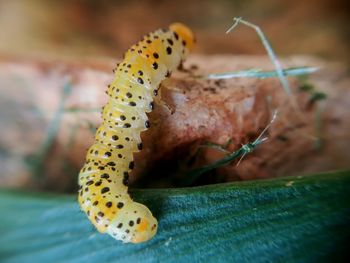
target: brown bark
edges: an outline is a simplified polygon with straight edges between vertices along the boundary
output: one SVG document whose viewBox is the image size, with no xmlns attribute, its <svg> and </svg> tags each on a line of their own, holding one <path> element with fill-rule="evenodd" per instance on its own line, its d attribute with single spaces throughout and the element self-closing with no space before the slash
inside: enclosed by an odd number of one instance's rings
<svg viewBox="0 0 350 263">
<path fill-rule="evenodd" d="M 268 132 L 268 140 L 236 166 L 236 162 L 203 176 L 197 183 L 210 183 L 300 174 L 337 169 L 348 168 L 350 163 L 348 151 L 349 146 L 349 79 L 341 65 L 331 64 L 311 57 L 292 57 L 283 61 L 286 66 L 320 66 L 321 70 L 307 79 L 316 89 L 327 94 L 327 100 L 310 104 L 310 93 L 298 91 L 305 82 L 294 78 L 289 78 L 294 98 L 298 104 L 298 111 L 291 106 L 290 97 L 286 96 L 277 79 L 249 79 L 245 78 L 215 81 L 196 78 L 193 76 L 254 68 L 273 69 L 267 57 L 237 56 L 221 56 L 192 56 L 185 64 L 185 71 L 173 73 L 172 77 L 163 82 L 161 94 L 164 102 L 156 101 L 155 109 L 150 115 L 151 128 L 142 134 L 144 149 L 135 156 L 135 168 L 131 181 L 138 181 L 140 186 L 172 186 L 180 184 L 189 169 L 210 163 L 225 155 L 218 150 L 198 147 L 205 142 L 224 144 L 229 140 L 233 141 L 226 150 L 235 151 L 243 144 L 254 140 L 270 121 L 272 109 L 278 109 L 278 117 Z M 0 178 L 2 186 L 26 187 L 67 191 L 74 190 L 77 173 L 83 162 L 86 149 L 92 143 L 93 133 L 90 128 L 96 127 L 101 121 L 99 110 L 106 100 L 105 90 L 113 75 L 114 62 L 106 60 L 71 61 L 52 59 L 41 60 L 2 58 L 0 62 L 1 125 L 2 133 L 0 141 L 1 150 L 0 165 L 2 169 Z M 321 130 L 316 129 L 316 110 L 322 107 Z M 58 111 L 64 88 L 69 87 L 63 103 L 63 111 Z M 322 141 L 320 150 L 315 147 L 315 141 Z"/>
</svg>

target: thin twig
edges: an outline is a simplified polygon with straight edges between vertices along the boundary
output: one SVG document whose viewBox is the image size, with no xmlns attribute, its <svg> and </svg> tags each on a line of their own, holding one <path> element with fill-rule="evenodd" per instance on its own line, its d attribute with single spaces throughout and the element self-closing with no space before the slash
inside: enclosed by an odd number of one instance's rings
<svg viewBox="0 0 350 263">
<path fill-rule="evenodd" d="M 43 164 L 47 155 L 53 144 L 59 130 L 61 122 L 64 112 L 64 105 L 67 99 L 71 92 L 71 84 L 69 80 L 63 87 L 60 101 L 57 109 L 51 121 L 48 126 L 46 133 L 46 137 L 43 143 L 39 148 L 38 152 L 30 161 L 29 166 L 30 164 L 30 169 L 33 175 L 37 177 L 40 177 Z"/>
<path fill-rule="evenodd" d="M 283 73 L 283 69 L 280 62 L 274 52 L 271 46 L 263 32 L 258 26 L 242 19 L 241 17 L 237 18 L 234 18 L 235 23 L 226 31 L 226 35 L 227 34 L 233 30 L 239 23 L 241 23 L 245 25 L 254 29 L 260 38 L 268 54 L 276 69 L 277 74 L 279 78 L 283 88 L 289 97 L 291 95 L 291 91 L 288 82 L 285 77 Z"/>
<path fill-rule="evenodd" d="M 254 78 L 265 78 L 278 77 L 278 75 L 277 71 L 265 71 L 258 69 L 252 69 L 248 70 L 245 70 L 241 71 L 231 72 L 215 74 L 210 74 L 204 78 L 209 79 L 224 79 L 239 78 L 243 77 Z M 283 70 L 284 77 L 285 76 L 294 76 L 307 75 L 315 72 L 319 69 L 316 67 L 300 67 L 296 68 L 288 68 Z"/>
</svg>

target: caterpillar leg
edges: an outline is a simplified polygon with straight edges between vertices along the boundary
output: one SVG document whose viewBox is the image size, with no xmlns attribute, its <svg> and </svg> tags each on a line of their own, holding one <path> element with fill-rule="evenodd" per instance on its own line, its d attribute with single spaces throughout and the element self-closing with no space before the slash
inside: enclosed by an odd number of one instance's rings
<svg viewBox="0 0 350 263">
<path fill-rule="evenodd" d="M 157 90 L 157 95 L 154 99 L 154 103 L 155 105 L 159 105 L 164 107 L 168 109 L 171 114 L 174 114 L 175 112 L 175 108 L 170 105 L 164 100 L 161 99 L 161 90 L 160 88 L 158 92 Z"/>
</svg>

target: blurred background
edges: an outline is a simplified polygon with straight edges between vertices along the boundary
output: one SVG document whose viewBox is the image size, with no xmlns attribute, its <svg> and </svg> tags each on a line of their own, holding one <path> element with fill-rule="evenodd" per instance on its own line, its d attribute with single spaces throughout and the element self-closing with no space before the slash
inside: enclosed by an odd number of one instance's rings
<svg viewBox="0 0 350 263">
<path fill-rule="evenodd" d="M 0 125 L 2 132 L 0 139 L 0 186 L 51 190 L 71 192 L 76 190 L 77 175 L 84 159 L 85 150 L 91 142 L 100 118 L 100 109 L 106 99 L 104 91 L 113 76 L 111 70 L 127 49 L 145 34 L 159 28 L 166 27 L 174 21 L 180 21 L 188 25 L 196 33 L 197 43 L 194 53 L 201 54 L 267 55 L 260 40 L 252 29 L 242 26 L 237 27 L 235 31 L 228 35 L 224 34 L 233 22 L 233 17 L 241 17 L 261 27 L 279 56 L 305 55 L 323 59 L 313 64 L 323 67 L 322 63 L 339 62 L 341 70 L 337 69 L 330 75 L 321 73 L 326 79 L 318 78 L 322 85 L 330 89 L 337 86 L 336 81 L 347 87 L 343 78 L 349 75 L 350 50 L 349 46 L 350 34 L 348 5 L 345 0 L 305 0 L 283 1 L 273 0 L 257 1 L 227 0 L 161 1 L 149 0 L 145 1 L 39 0 L 0 0 Z M 237 70 L 256 67 L 255 57 L 245 57 L 243 61 L 234 62 Z M 346 105 L 348 100 L 344 92 L 333 89 L 344 101 L 334 100 L 333 105 Z M 338 160 L 343 160 L 340 151 Z M 347 149 L 347 145 L 339 142 Z"/>
<path fill-rule="evenodd" d="M 302 54 L 317 55 L 328 59 L 349 62 L 349 41 L 350 37 L 349 16 L 349 11 L 346 0 L 298 0 L 290 1 L 268 0 L 263 1 L 255 0 L 246 1 L 238 0 L 219 0 L 215 1 L 201 0 L 187 1 L 183 0 L 171 1 L 159 0 L 129 1 L 57 0 L 47 1 L 43 0 L 0 0 L 0 54 L 31 55 L 52 53 L 61 56 L 106 56 L 119 57 L 133 43 L 146 33 L 160 27 L 165 27 L 173 21 L 180 21 L 189 25 L 197 33 L 198 43 L 195 52 L 208 54 L 219 53 L 250 54 L 266 54 L 255 33 L 249 29 L 240 27 L 230 36 L 223 34 L 230 25 L 234 16 L 240 16 L 262 27 L 277 52 L 281 55 Z"/>
</svg>

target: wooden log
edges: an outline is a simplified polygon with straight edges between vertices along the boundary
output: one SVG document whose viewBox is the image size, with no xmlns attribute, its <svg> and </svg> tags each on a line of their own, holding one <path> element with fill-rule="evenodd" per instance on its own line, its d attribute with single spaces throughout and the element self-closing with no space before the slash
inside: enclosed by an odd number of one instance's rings
<svg viewBox="0 0 350 263">
<path fill-rule="evenodd" d="M 200 79 L 195 76 L 255 68 L 274 70 L 267 57 L 255 56 L 208 56 L 192 55 L 184 66 L 186 70 L 173 73 L 172 77 L 162 83 L 161 94 L 164 102 L 156 101 L 154 111 L 149 115 L 151 128 L 142 134 L 144 149 L 135 155 L 135 169 L 131 177 L 131 182 L 143 187 L 179 186 L 189 170 L 199 166 L 209 164 L 225 155 L 221 150 L 200 146 L 206 142 L 224 145 L 230 140 L 227 151 L 237 150 L 241 145 L 254 140 L 270 121 L 272 110 L 278 109 L 278 117 L 268 132 L 268 140 L 243 159 L 239 166 L 234 163 L 203 176 L 195 183 L 202 184 L 300 174 L 337 169 L 348 168 L 350 163 L 348 151 L 350 134 L 349 107 L 350 92 L 348 88 L 350 81 L 341 64 L 330 63 L 311 57 L 291 57 L 284 60 L 284 65 L 289 67 L 304 66 L 319 66 L 321 70 L 307 79 L 307 84 L 312 84 L 315 90 L 325 93 L 328 97 L 324 101 L 312 103 L 312 92 L 300 91 L 300 87 L 305 86 L 306 79 L 288 78 L 299 109 L 292 108 L 291 99 L 285 94 L 277 78 L 261 79 L 244 78 L 227 80 L 215 80 Z M 2 57 L 0 61 L 0 114 L 1 130 L 0 146 L 1 186 L 66 191 L 76 190 L 76 179 L 87 149 L 92 142 L 95 128 L 101 123 L 100 109 L 107 99 L 106 87 L 113 77 L 114 61 L 106 59 L 89 59 L 74 61 L 59 59 L 38 59 Z M 321 117 L 316 121 L 319 112 Z"/>
</svg>

